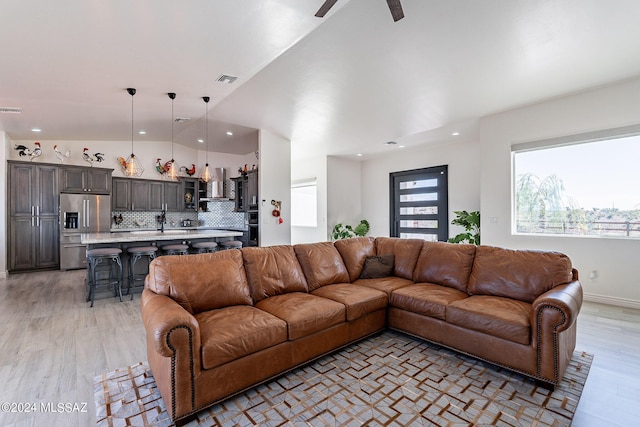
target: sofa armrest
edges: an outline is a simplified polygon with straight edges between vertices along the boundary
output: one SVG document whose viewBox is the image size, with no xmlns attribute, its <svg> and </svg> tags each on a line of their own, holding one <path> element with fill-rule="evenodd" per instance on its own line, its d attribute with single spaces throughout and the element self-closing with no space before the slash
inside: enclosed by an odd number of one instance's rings
<svg viewBox="0 0 640 427">
<path fill-rule="evenodd" d="M 533 336 L 537 336 L 537 329 L 540 327 L 546 327 L 550 326 L 554 327 L 556 332 L 562 331 L 570 327 L 576 320 L 582 304 L 583 298 L 583 294 L 582 287 L 579 281 L 575 280 L 569 283 L 555 287 L 536 298 L 532 304 L 532 317 L 531 321 Z M 545 310 L 549 309 L 554 310 L 557 315 L 545 315 Z M 550 320 L 554 325 L 548 324 Z"/>
<path fill-rule="evenodd" d="M 197 356 L 200 345 L 200 335 L 199 326 L 194 316 L 168 296 L 157 294 L 148 289 L 144 289 L 142 296 L 142 316 L 148 342 L 153 342 L 153 349 L 160 355 L 164 357 L 172 357 L 176 348 L 185 345 L 192 345 L 190 351 L 193 356 Z M 186 329 L 190 338 L 188 343 L 182 342 L 183 339 L 172 340 L 171 333 L 177 329 Z"/>
<path fill-rule="evenodd" d="M 555 386 L 559 383 L 568 365 L 576 343 L 577 318 L 582 304 L 583 294 L 581 284 L 577 279 L 572 282 L 558 286 L 541 295 L 533 302 L 531 318 L 532 343 L 536 351 L 537 377 L 545 382 Z"/>
</svg>

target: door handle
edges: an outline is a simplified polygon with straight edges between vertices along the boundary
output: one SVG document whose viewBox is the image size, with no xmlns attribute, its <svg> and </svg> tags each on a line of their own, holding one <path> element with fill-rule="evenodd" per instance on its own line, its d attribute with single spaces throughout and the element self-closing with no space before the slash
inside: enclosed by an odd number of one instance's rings
<svg viewBox="0 0 640 427">
<path fill-rule="evenodd" d="M 88 229 L 91 225 L 90 211 L 90 200 L 87 199 L 86 202 L 86 212 L 87 210 L 86 217 L 86 225 Z"/>
</svg>

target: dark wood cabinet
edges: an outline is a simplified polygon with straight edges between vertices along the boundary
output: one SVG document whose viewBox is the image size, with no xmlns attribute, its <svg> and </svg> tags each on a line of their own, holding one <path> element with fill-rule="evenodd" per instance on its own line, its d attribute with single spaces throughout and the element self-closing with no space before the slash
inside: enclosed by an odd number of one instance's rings
<svg viewBox="0 0 640 427">
<path fill-rule="evenodd" d="M 60 169 L 60 193 L 85 193 L 89 192 L 97 194 L 111 194 L 112 186 L 112 176 L 113 169 L 95 168 L 79 167 L 67 166 Z"/>
<path fill-rule="evenodd" d="M 257 170 L 252 170 L 239 177 L 232 178 L 235 184 L 236 195 L 235 199 L 237 212 L 245 212 L 254 210 L 258 210 L 259 203 L 258 184 L 258 175 Z"/>
<path fill-rule="evenodd" d="M 164 210 L 168 212 L 195 211 L 197 204 L 197 195 L 193 197 L 197 180 L 166 181 L 146 180 L 126 178 L 113 178 L 112 183 L 112 210 L 117 211 L 160 211 Z M 186 193 L 190 193 L 192 198 L 190 202 L 187 201 Z"/>
<path fill-rule="evenodd" d="M 130 187 L 130 179 L 124 178 L 113 178 L 112 183 L 112 189 L 111 202 L 113 211 L 130 211 L 130 201 L 129 197 Z"/>
<path fill-rule="evenodd" d="M 9 271 L 29 270 L 47 268 L 57 268 L 59 264 L 59 228 L 58 165 L 38 164 L 22 162 L 9 162 L 9 249 Z"/>
</svg>

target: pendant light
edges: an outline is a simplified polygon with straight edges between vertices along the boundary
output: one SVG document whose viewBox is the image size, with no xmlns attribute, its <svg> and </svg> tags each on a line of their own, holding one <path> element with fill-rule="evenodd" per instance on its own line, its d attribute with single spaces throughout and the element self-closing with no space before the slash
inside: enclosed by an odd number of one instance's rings
<svg viewBox="0 0 640 427">
<path fill-rule="evenodd" d="M 134 127 L 133 114 L 134 110 L 133 105 L 133 97 L 136 93 L 136 88 L 126 88 L 127 91 L 131 96 L 131 154 L 125 162 L 125 168 L 124 172 L 126 176 L 133 176 L 140 177 L 144 171 L 144 169 L 138 159 L 135 155 L 133 151 L 134 137 Z"/>
<path fill-rule="evenodd" d="M 206 96 L 202 98 L 205 103 L 206 115 L 205 113 L 206 132 L 205 130 L 206 152 L 206 163 L 200 179 L 207 184 L 211 179 L 211 174 L 209 169 L 208 156 L 208 152 L 209 148 L 208 143 L 208 102 L 210 101 L 210 97 Z"/>
<path fill-rule="evenodd" d="M 176 166 L 173 154 L 174 136 L 174 106 L 173 101 L 177 95 L 174 93 L 168 93 L 168 95 L 171 100 L 171 112 L 172 116 L 171 127 L 171 158 L 169 170 L 167 175 L 170 180 L 178 180 L 178 170 Z"/>
</svg>

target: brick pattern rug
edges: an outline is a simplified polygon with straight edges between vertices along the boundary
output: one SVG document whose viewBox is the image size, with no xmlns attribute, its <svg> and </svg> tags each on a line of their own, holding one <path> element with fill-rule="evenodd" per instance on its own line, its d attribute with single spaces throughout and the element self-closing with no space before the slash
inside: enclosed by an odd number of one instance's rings
<svg viewBox="0 0 640 427">
<path fill-rule="evenodd" d="M 536 385 L 533 381 L 520 375 L 431 344 L 390 331 L 381 334 L 350 346 L 338 352 L 200 412 L 188 426 L 459 426 L 467 425 L 532 426 L 570 426 L 594 356 L 576 351 L 563 380 L 553 393 Z M 94 377 L 97 426 L 172 426 L 146 362 Z"/>
</svg>

